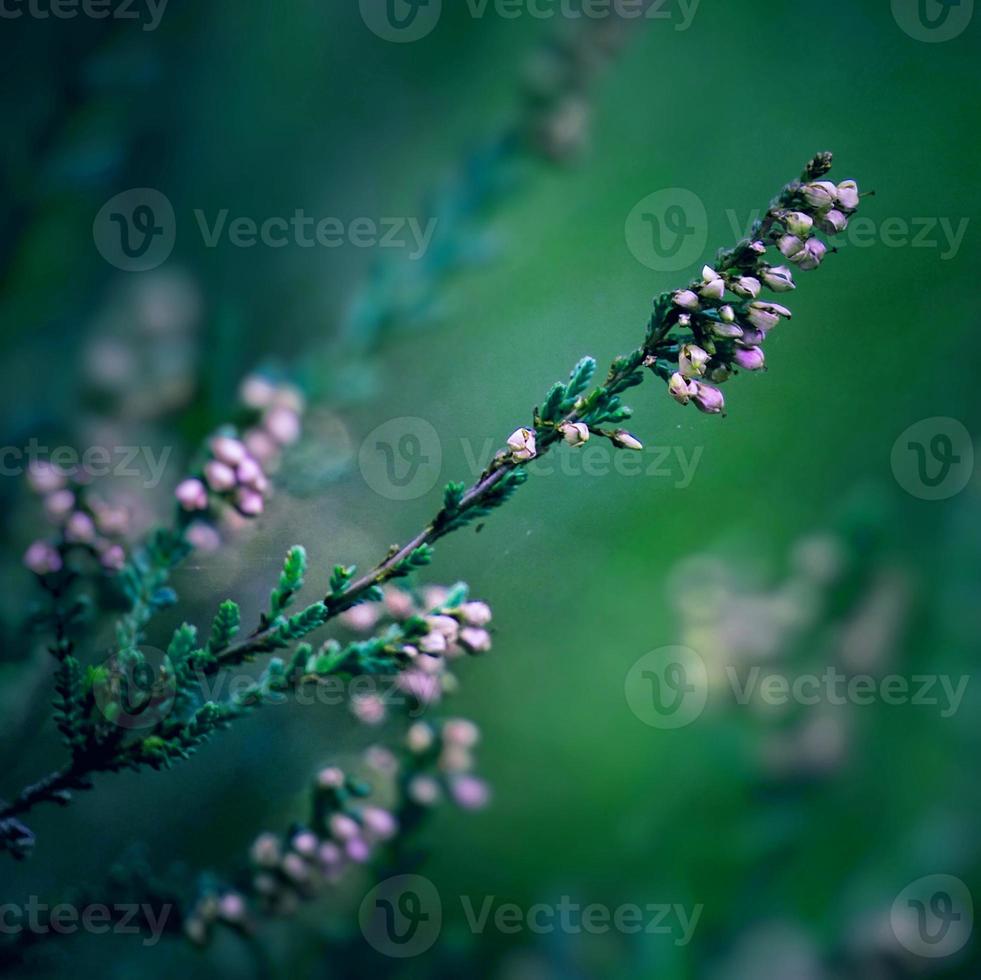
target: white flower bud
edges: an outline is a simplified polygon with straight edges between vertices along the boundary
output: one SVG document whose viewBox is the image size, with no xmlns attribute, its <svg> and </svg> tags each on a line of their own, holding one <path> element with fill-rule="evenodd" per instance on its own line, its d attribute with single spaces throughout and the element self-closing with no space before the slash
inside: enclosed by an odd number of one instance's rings
<svg viewBox="0 0 981 980">
<path fill-rule="evenodd" d="M 687 405 L 695 391 L 694 384 L 685 379 L 681 373 L 675 372 L 671 377 L 668 383 L 668 389 L 671 396 L 682 405 Z"/>
<path fill-rule="evenodd" d="M 859 207 L 860 199 L 859 191 L 857 183 L 853 180 L 847 180 L 838 184 L 836 190 L 836 199 L 841 208 L 847 211 L 854 211 Z"/>
<path fill-rule="evenodd" d="M 474 653 L 486 652 L 491 649 L 492 643 L 490 633 L 485 629 L 473 627 L 466 627 L 460 631 L 459 640 L 467 649 Z"/>
<path fill-rule="evenodd" d="M 688 378 L 699 377 L 703 375 L 710 356 L 703 348 L 693 344 L 685 344 L 681 349 L 679 356 L 679 370 L 683 377 Z"/>
<path fill-rule="evenodd" d="M 725 283 L 716 271 L 709 266 L 705 266 L 702 271 L 703 285 L 699 291 L 700 295 L 706 298 L 713 299 L 722 299 L 725 291 Z"/>
<path fill-rule="evenodd" d="M 785 266 L 769 267 L 763 274 L 764 281 L 768 288 L 778 293 L 790 291 L 796 288 L 791 270 Z"/>
<path fill-rule="evenodd" d="M 537 454 L 535 432 L 523 427 L 514 431 L 507 441 L 511 454 L 512 459 L 517 462 L 521 462 L 533 459 Z"/>
<path fill-rule="evenodd" d="M 719 309 L 719 315 L 722 321 L 726 323 L 735 323 L 735 313 L 733 307 L 730 305 L 725 305 Z"/>
<path fill-rule="evenodd" d="M 691 290 L 682 290 L 674 293 L 673 298 L 675 305 L 688 310 L 697 310 L 699 307 L 699 300 L 697 295 Z"/>
<path fill-rule="evenodd" d="M 633 451 L 642 451 L 644 447 L 642 443 L 634 436 L 626 430 L 618 429 L 613 436 L 613 440 L 619 447 Z"/>
<path fill-rule="evenodd" d="M 559 431 L 567 444 L 574 447 L 578 447 L 583 445 L 589 440 L 590 436 L 588 425 L 580 422 L 567 422 L 559 425 Z"/>
<path fill-rule="evenodd" d="M 416 754 L 420 754 L 428 750 L 432 745 L 434 741 L 434 734 L 432 728 L 427 724 L 423 722 L 416 722 L 409 729 L 406 736 L 406 743 L 410 751 Z"/>
</svg>

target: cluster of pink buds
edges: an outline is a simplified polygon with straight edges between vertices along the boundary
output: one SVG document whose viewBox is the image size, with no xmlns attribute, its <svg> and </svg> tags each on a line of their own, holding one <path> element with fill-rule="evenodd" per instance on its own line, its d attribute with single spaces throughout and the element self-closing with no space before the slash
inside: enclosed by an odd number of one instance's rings
<svg viewBox="0 0 981 980">
<path fill-rule="evenodd" d="M 59 537 L 56 543 L 41 539 L 32 543 L 25 552 L 23 559 L 25 566 L 37 575 L 56 573 L 63 568 L 66 551 L 72 547 L 91 552 L 106 571 L 119 571 L 126 563 L 126 553 L 119 539 L 129 530 L 129 512 L 124 508 L 107 503 L 90 492 L 83 474 L 75 473 L 71 475 L 48 461 L 34 461 L 28 471 L 28 480 L 33 490 L 41 498 L 46 516 L 58 530 Z"/>
<path fill-rule="evenodd" d="M 254 872 L 253 887 L 265 906 L 280 912 L 290 912 L 303 900 L 311 899 L 326 886 L 336 884 L 354 867 L 369 863 L 380 847 L 395 837 L 399 828 L 398 819 L 390 810 L 357 801 L 368 789 L 348 778 L 337 766 L 327 766 L 317 774 L 314 788 L 321 817 L 318 831 L 300 827 L 284 839 L 272 833 L 263 833 L 253 843 L 249 856 Z"/>
<path fill-rule="evenodd" d="M 756 227 L 752 236 L 721 256 L 715 267 L 706 265 L 699 280 L 667 297 L 667 308 L 663 310 L 667 331 L 678 329 L 670 345 L 656 345 L 644 363 L 667 382 L 670 395 L 682 405 L 692 402 L 703 412 L 716 415 L 725 413 L 725 398 L 717 386 L 738 370 L 757 371 L 766 366 L 762 345 L 769 331 L 793 314 L 785 305 L 758 299 L 764 287 L 780 295 L 796 289 L 792 269 L 785 264 L 771 265 L 767 258 L 772 247 L 802 271 L 817 269 L 830 249 L 815 232 L 834 235 L 843 231 L 860 202 L 857 184 L 851 179 L 837 185 L 821 178 L 831 167 L 830 155 L 824 153 L 813 160 L 803 178 L 790 184 Z"/>
<path fill-rule="evenodd" d="M 406 737 L 406 745 L 413 759 L 415 772 L 410 770 L 405 779 L 405 794 L 416 806 L 431 807 L 447 796 L 463 809 L 476 810 L 484 808 L 489 803 L 490 791 L 486 782 L 473 773 L 474 765 L 473 750 L 479 741 L 480 731 L 472 721 L 460 718 L 451 718 L 436 724 L 419 721 L 411 726 Z"/>
<path fill-rule="evenodd" d="M 196 945 L 203 946 L 207 944 L 215 925 L 222 924 L 245 933 L 250 933 L 251 927 L 246 900 L 242 894 L 233 890 L 222 892 L 208 892 L 199 898 L 186 917 L 184 923 L 184 932 L 188 939 Z"/>
<path fill-rule="evenodd" d="M 304 403 L 302 394 L 292 385 L 275 383 L 261 375 L 249 375 L 242 384 L 241 397 L 246 407 L 256 414 L 256 424 L 248 428 L 240 436 L 231 429 L 223 430 L 208 441 L 208 457 L 197 474 L 182 481 L 175 491 L 179 506 L 190 514 L 205 514 L 216 499 L 231 505 L 241 518 L 255 518 L 263 513 L 270 486 L 269 476 L 279 468 L 284 450 L 299 440 Z M 208 525 L 196 521 L 188 534 L 193 543 L 207 547 L 215 533 L 208 534 Z"/>
<path fill-rule="evenodd" d="M 394 586 L 387 586 L 382 602 L 361 604 L 343 613 L 341 618 L 347 627 L 357 632 L 370 633 L 389 622 L 402 622 L 412 616 L 423 616 L 429 631 L 411 643 L 403 644 L 400 651 L 407 664 L 396 679 L 397 689 L 411 700 L 413 707 L 425 708 L 438 703 L 445 693 L 454 689 L 456 681 L 448 669 L 449 662 L 466 655 L 483 653 L 491 650 L 492 640 L 488 627 L 493 616 L 489 605 L 481 601 L 468 601 L 453 606 L 447 605 L 449 590 L 438 586 L 427 587 L 418 595 Z M 373 725 L 382 723 L 387 718 L 386 701 L 379 693 L 367 692 L 355 695 L 351 702 L 352 713 L 363 723 Z"/>
</svg>

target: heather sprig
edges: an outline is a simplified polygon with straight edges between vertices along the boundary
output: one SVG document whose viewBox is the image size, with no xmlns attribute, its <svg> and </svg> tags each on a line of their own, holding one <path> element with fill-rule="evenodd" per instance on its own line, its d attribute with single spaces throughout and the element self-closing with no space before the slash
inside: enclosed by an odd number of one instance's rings
<svg viewBox="0 0 981 980">
<path fill-rule="evenodd" d="M 781 305 L 757 299 L 764 286 L 781 294 L 796 288 L 789 269 L 768 262 L 771 249 L 778 249 L 804 270 L 818 267 L 826 250 L 813 228 L 838 229 L 860 202 L 853 180 L 836 185 L 823 179 L 831 168 L 831 155 L 824 152 L 809 162 L 802 175 L 783 189 L 745 240 L 723 252 L 689 286 L 657 296 L 641 345 L 614 360 L 600 385 L 594 385 L 596 362 L 584 357 L 565 382 L 554 385 L 528 425 L 519 427 L 470 488 L 452 482 L 444 492 L 443 505 L 432 521 L 405 545 L 392 548 L 379 564 L 359 577 L 355 569 L 337 565 L 322 599 L 288 616 L 284 611 L 304 575 L 300 549 L 292 549 L 270 602 L 270 611 L 251 634 L 238 640 L 222 634 L 220 650 L 187 651 L 173 668 L 178 688 L 197 668 L 209 675 L 294 644 L 341 614 L 384 598 L 383 586 L 432 561 L 434 542 L 503 506 L 526 479 L 526 465 L 562 441 L 580 447 L 594 434 L 627 451 L 641 449 L 641 443 L 620 425 L 632 415 L 621 394 L 643 382 L 646 368 L 666 383 L 673 398 L 715 415 L 724 411 L 724 399 L 716 384 L 757 363 L 764 336 L 791 312 Z M 59 710 L 70 732 L 72 762 L 0 808 L 0 839 L 24 836 L 8 822 L 44 799 L 65 802 L 69 790 L 88 787 L 91 773 L 164 764 L 185 756 L 244 710 L 244 704 L 206 702 L 165 730 L 133 741 L 122 739 L 121 728 L 93 720 L 91 687 L 79 694 L 72 675 L 59 680 Z M 122 573 L 133 605 L 118 627 L 119 657 L 125 670 L 143 666 L 137 646 L 154 611 L 175 601 L 164 581 L 188 546 L 181 521 L 175 530 L 158 532 Z M 242 516 L 254 516 L 258 509 L 242 506 L 242 489 L 259 492 L 239 470 L 247 456 L 243 443 L 230 433 L 210 442 L 211 457 L 192 499 L 184 483 L 177 491 L 183 512 L 210 510 L 214 496 L 231 503 Z M 372 672 L 397 645 L 415 637 L 384 636 L 327 655 L 332 669 Z M 265 675 L 271 683 L 281 683 L 282 664 L 274 660 Z M 790 249 L 791 235 L 801 243 L 800 249 Z M 395 658 L 386 667 L 406 666 Z M 435 623 L 425 635 L 441 632 Z"/>
</svg>

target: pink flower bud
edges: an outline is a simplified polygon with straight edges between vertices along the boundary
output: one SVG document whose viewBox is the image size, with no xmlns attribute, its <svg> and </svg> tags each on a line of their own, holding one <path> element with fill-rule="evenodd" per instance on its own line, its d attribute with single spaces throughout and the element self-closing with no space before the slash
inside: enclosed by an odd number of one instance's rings
<svg viewBox="0 0 981 980">
<path fill-rule="evenodd" d="M 754 277 L 747 276 L 736 279 L 731 285 L 732 291 L 739 295 L 754 298 L 759 294 L 761 287 L 760 281 Z"/>
<path fill-rule="evenodd" d="M 472 810 L 482 809 L 488 804 L 490 796 L 489 788 L 485 782 L 477 777 L 469 775 L 465 775 L 454 778 L 451 784 L 451 792 L 456 804 L 465 809 Z"/>
<path fill-rule="evenodd" d="M 330 766 L 320 770 L 317 776 L 317 785 L 321 790 L 337 789 L 343 786 L 345 781 L 345 777 L 343 772 L 339 767 Z"/>
<path fill-rule="evenodd" d="M 226 436 L 216 436 L 210 442 L 210 449 L 215 458 L 231 467 L 237 467 L 246 457 L 246 449 L 242 442 L 237 439 Z"/>
<path fill-rule="evenodd" d="M 827 252 L 827 248 L 823 242 L 817 238 L 811 238 L 804 245 L 802 251 L 791 259 L 804 271 L 810 271 L 817 268 L 823 260 Z"/>
<path fill-rule="evenodd" d="M 176 488 L 175 495 L 181 507 L 186 511 L 193 511 L 206 510 L 208 506 L 208 495 L 207 488 L 200 480 L 192 478 L 182 481 Z"/>
<path fill-rule="evenodd" d="M 299 438 L 301 430 L 300 420 L 298 414 L 287 407 L 277 406 L 269 410 L 263 418 L 263 426 L 276 443 L 282 446 L 290 445 L 296 442 Z"/>
<path fill-rule="evenodd" d="M 566 443 L 571 446 L 576 447 L 584 445 L 590 439 L 590 432 L 587 424 L 579 422 L 566 422 L 559 426 L 558 430 L 562 435 Z"/>
<path fill-rule="evenodd" d="M 441 794 L 439 784 L 436 779 L 430 776 L 422 775 L 413 778 L 409 783 L 407 789 L 408 797 L 421 806 L 431 806 L 439 800 Z"/>
<path fill-rule="evenodd" d="M 699 300 L 697 295 L 691 290 L 682 290 L 674 293 L 673 302 L 678 306 L 684 309 L 695 310 L 699 309 Z"/>
<path fill-rule="evenodd" d="M 492 612 L 490 607 L 487 603 L 479 601 L 471 601 L 463 604 L 460 608 L 460 610 L 466 623 L 471 626 L 485 626 L 492 620 Z"/>
<path fill-rule="evenodd" d="M 355 838 L 359 833 L 359 826 L 355 820 L 343 813 L 336 813 L 329 819 L 329 826 L 332 836 L 339 841 L 346 841 Z"/>
<path fill-rule="evenodd" d="M 253 374 L 246 377 L 242 382 L 240 387 L 239 396 L 245 405 L 254 409 L 261 409 L 267 407 L 273 402 L 277 389 L 275 385 L 264 376 L 257 374 Z"/>
<path fill-rule="evenodd" d="M 804 246 L 800 239 L 793 235 L 788 234 L 780 237 L 777 243 L 777 247 L 782 254 L 793 261 L 802 251 Z"/>
<path fill-rule="evenodd" d="M 790 291 L 796 288 L 791 271 L 787 266 L 779 266 L 768 268 L 763 274 L 763 278 L 766 285 L 775 292 L 785 292 Z M 798 248 L 800 251 L 801 245 L 798 241 Z"/>
<path fill-rule="evenodd" d="M 60 489 L 49 494 L 44 500 L 44 508 L 49 518 L 57 523 L 61 521 L 71 513 L 75 506 L 76 499 L 74 493 L 67 489 Z"/>
<path fill-rule="evenodd" d="M 465 748 L 472 748 L 479 742 L 479 730 L 476 724 L 469 720 L 460 718 L 446 720 L 443 726 L 442 733 L 444 741 Z"/>
<path fill-rule="evenodd" d="M 492 642 L 490 633 L 485 629 L 472 627 L 468 627 L 461 630 L 459 636 L 459 641 L 469 650 L 473 653 L 488 652 L 491 648 Z"/>
<path fill-rule="evenodd" d="M 820 229 L 829 235 L 834 235 L 839 234 L 848 228 L 848 219 L 842 211 L 836 209 L 832 209 L 820 220 Z"/>
<path fill-rule="evenodd" d="M 227 892 L 219 898 L 217 911 L 218 917 L 229 924 L 236 925 L 243 923 L 246 916 L 246 904 L 244 898 L 236 892 Z"/>
<path fill-rule="evenodd" d="M 382 841 L 389 840 L 397 833 L 398 823 L 395 817 L 388 811 L 379 807 L 367 806 L 361 810 L 362 825 L 364 830 L 371 840 Z"/>
<path fill-rule="evenodd" d="M 318 848 L 319 840 L 315 834 L 309 831 L 301 831 L 294 836 L 291 841 L 292 848 L 300 855 L 308 858 L 314 856 Z"/>
<path fill-rule="evenodd" d="M 386 719 L 386 710 L 383 698 L 376 694 L 362 694 L 351 698 L 350 709 L 353 715 L 362 723 L 368 725 L 379 725 Z"/>
<path fill-rule="evenodd" d="M 803 185 L 801 189 L 805 199 L 810 206 L 818 210 L 824 210 L 833 206 L 837 198 L 837 187 L 830 181 L 818 181 Z"/>
<path fill-rule="evenodd" d="M 204 475 L 208 484 L 214 492 L 222 493 L 231 490 L 236 484 L 236 476 L 234 470 L 228 465 L 218 460 L 211 460 L 204 466 Z"/>
<path fill-rule="evenodd" d="M 102 566 L 108 570 L 115 571 L 121 570 L 126 565 L 126 555 L 124 550 L 119 544 L 112 544 L 101 553 L 100 558 Z"/>
<path fill-rule="evenodd" d="M 96 529 L 92 518 L 84 512 L 76 511 L 68 520 L 65 527 L 65 535 L 67 540 L 74 543 L 90 543 L 95 539 Z"/>
<path fill-rule="evenodd" d="M 719 389 L 709 385 L 697 382 L 697 389 L 692 398 L 698 409 L 707 414 L 717 414 L 724 413 L 725 403 L 723 394 Z"/>
<path fill-rule="evenodd" d="M 59 571 L 64 566 L 59 552 L 51 545 L 44 541 L 35 541 L 26 550 L 23 557 L 23 563 L 31 571 L 38 575 L 43 575 Z"/>
<path fill-rule="evenodd" d="M 745 370 L 752 371 L 761 370 L 765 364 L 765 357 L 761 347 L 750 347 L 748 348 L 740 348 L 735 351 L 732 360 L 735 365 Z"/>
<path fill-rule="evenodd" d="M 63 470 L 46 460 L 35 460 L 29 464 L 27 472 L 28 481 L 32 489 L 39 494 L 47 494 L 65 488 L 67 477 Z"/>
<path fill-rule="evenodd" d="M 344 849 L 348 858 L 356 863 L 365 863 L 371 858 L 371 848 L 368 842 L 360 837 L 355 837 L 345 842 Z"/>
<path fill-rule="evenodd" d="M 263 491 L 267 485 L 265 474 L 261 466 L 253 456 L 245 455 L 236 467 L 236 475 L 238 482 L 257 490 Z"/>
<path fill-rule="evenodd" d="M 195 548 L 205 552 L 215 552 L 221 547 L 221 538 L 218 532 L 212 525 L 202 521 L 195 521 L 188 528 L 185 533 L 186 540 Z"/>
<path fill-rule="evenodd" d="M 448 646 L 446 637 L 442 633 L 436 632 L 430 632 L 417 641 L 419 650 L 424 653 L 431 654 L 440 654 L 445 652 Z"/>
<path fill-rule="evenodd" d="M 240 487 L 236 495 L 236 505 L 239 511 L 244 515 L 248 517 L 255 517 L 261 515 L 264 509 L 264 499 L 261 493 L 247 487 Z"/>
</svg>

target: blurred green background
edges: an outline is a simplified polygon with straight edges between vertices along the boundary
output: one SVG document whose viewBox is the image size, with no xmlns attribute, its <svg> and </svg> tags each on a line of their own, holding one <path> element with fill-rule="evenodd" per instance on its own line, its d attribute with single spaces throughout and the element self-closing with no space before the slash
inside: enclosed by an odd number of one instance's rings
<svg viewBox="0 0 981 980">
<path fill-rule="evenodd" d="M 435 952 L 406 963 L 371 960 L 379 975 L 441 976 L 440 949 L 470 950 L 458 895 L 518 902 L 676 903 L 705 906 L 690 945 L 668 936 L 485 934 L 468 955 L 468 975 L 501 977 L 816 978 L 979 975 L 974 945 L 939 960 L 911 956 L 888 936 L 889 906 L 908 884 L 928 874 L 953 874 L 979 895 L 977 721 L 979 478 L 947 501 L 922 501 L 899 486 L 890 458 L 898 436 L 921 419 L 952 416 L 976 434 L 981 424 L 976 378 L 981 350 L 972 277 L 978 263 L 979 23 L 943 44 L 911 38 L 885 3 L 740 5 L 703 0 L 686 31 L 669 19 L 640 24 L 594 87 L 589 146 L 569 165 L 532 164 L 475 227 L 486 259 L 445 284 L 437 305 L 328 384 L 332 426 L 348 435 L 324 452 L 353 463 L 365 435 L 390 418 L 423 417 L 440 433 L 443 481 L 473 476 L 467 453 L 501 441 L 584 352 L 605 363 L 638 342 L 654 293 L 681 285 L 760 208 L 817 150 L 834 150 L 836 179 L 857 178 L 876 232 L 867 246 L 849 242 L 791 296 L 795 318 L 768 341 L 768 373 L 730 382 L 725 420 L 680 409 L 653 380 L 630 394 L 639 438 L 699 461 L 686 487 L 673 456 L 669 475 L 535 476 L 480 534 L 465 531 L 440 545 L 433 581 L 465 581 L 495 608 L 495 650 L 463 668 L 452 710 L 481 724 L 480 768 L 494 786 L 494 805 L 479 814 L 440 811 L 426 835 L 433 851 L 424 871 L 444 895 L 445 933 Z M 191 216 L 196 208 L 252 217 L 417 215 L 459 159 L 510 123 L 526 59 L 559 25 L 530 16 L 473 18 L 465 4 L 447 4 L 437 29 L 414 44 L 389 44 L 367 29 L 355 4 L 171 3 L 155 32 L 122 22 L 16 20 L 4 23 L 2 324 L 5 445 L 81 443 L 118 431 L 178 447 L 154 506 L 162 513 L 188 447 L 226 417 L 240 377 L 262 362 L 297 365 L 343 331 L 356 282 L 371 272 L 373 249 L 206 248 Z M 816 772 L 803 763 L 774 771 L 762 746 L 780 726 L 714 688 L 709 712 L 681 730 L 654 729 L 629 710 L 623 688 L 630 668 L 649 650 L 690 640 L 676 583 L 694 555 L 722 554 L 741 590 L 778 591 L 800 540 L 818 530 L 836 534 L 855 569 L 805 631 L 821 665 L 884 569 L 903 576 L 902 625 L 882 656 L 887 673 L 973 675 L 959 712 L 944 719 L 936 707 L 874 705 L 849 711 L 844 748 Z M 237 861 L 256 832 L 296 818 L 309 772 L 366 741 L 341 710 L 277 707 L 240 724 L 172 774 L 107 777 L 66 812 L 38 811 L 35 858 L 0 868 L 4 901 L 99 877 L 132 841 L 145 841 L 152 861 L 222 869 Z M 177 575 L 181 617 L 204 623 L 217 599 L 231 593 L 256 612 L 289 544 L 302 540 L 315 568 L 372 560 L 419 528 L 438 505 L 439 489 L 402 503 L 372 491 L 354 464 L 315 492 L 280 492 L 256 531 L 219 555 L 197 557 Z M 3 793 L 12 793 L 61 751 L 29 705 L 44 694 L 45 661 L 14 656 L 29 644 L 16 625 L 31 585 L 17 563 L 40 518 L 10 477 L 2 485 L 10 583 L 5 589 Z M 176 940 L 147 951 L 118 937 L 79 937 L 17 969 L 53 976 L 253 975 L 252 954 L 231 942 L 201 954 Z M 160 189 L 178 214 L 175 252 L 155 274 L 118 272 L 92 246 L 92 218 L 109 197 L 134 186 Z M 629 250 L 623 224 L 637 201 L 662 188 L 688 188 L 705 203 L 709 245 L 689 271 L 647 269 Z M 315 908 L 272 931 L 276 957 L 304 976 L 344 976 Z M 127 335 L 125 303 L 142 276 L 190 307 L 175 343 Z M 115 330 L 139 351 L 107 397 L 97 341 Z M 709 572 L 695 570 L 682 589 L 704 611 L 714 600 Z M 939 218 L 968 228 L 957 248 L 946 242 Z M 792 664 L 802 643 L 773 652 L 773 663 Z M 768 614 L 746 601 L 750 627 Z"/>
</svg>

